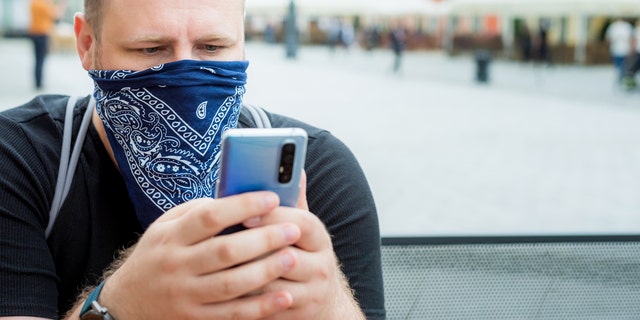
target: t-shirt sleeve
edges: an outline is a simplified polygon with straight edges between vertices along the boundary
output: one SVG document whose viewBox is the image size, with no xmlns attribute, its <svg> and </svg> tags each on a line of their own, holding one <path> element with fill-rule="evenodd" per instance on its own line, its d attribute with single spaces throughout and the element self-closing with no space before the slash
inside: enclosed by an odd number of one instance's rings
<svg viewBox="0 0 640 320">
<path fill-rule="evenodd" d="M 352 152 L 339 140 L 326 131 L 321 132 L 310 136 L 307 158 L 305 167 L 308 179 L 307 186 L 307 195 L 310 211 L 318 215 L 325 224 L 332 238 L 334 250 L 348 279 L 357 299 L 368 319 L 385 319 L 383 283 L 381 265 L 379 224 L 374 200 L 364 173 Z"/>
<path fill-rule="evenodd" d="M 0 173 L 0 237 L 0 316 L 29 316 L 51 318 L 56 318 L 57 300 L 57 280 L 54 264 L 49 252 L 44 231 L 46 227 L 49 207 L 47 194 L 51 194 L 51 172 L 47 172 L 39 156 L 47 150 L 35 148 L 21 126 L 4 116 L 0 115 Z"/>
</svg>

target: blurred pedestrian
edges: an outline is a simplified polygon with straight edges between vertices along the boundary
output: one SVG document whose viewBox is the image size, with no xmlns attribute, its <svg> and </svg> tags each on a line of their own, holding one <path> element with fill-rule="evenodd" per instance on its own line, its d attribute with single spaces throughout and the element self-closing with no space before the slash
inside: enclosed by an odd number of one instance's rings
<svg viewBox="0 0 640 320">
<path fill-rule="evenodd" d="M 621 82 L 625 74 L 625 61 L 631 52 L 631 48 L 633 28 L 630 23 L 620 18 L 619 18 L 606 28 L 605 38 L 609 43 L 612 60 L 617 73 L 617 78 L 619 84 Z"/>
<path fill-rule="evenodd" d="M 519 35 L 519 43 L 522 57 L 522 61 L 526 63 L 531 60 L 532 50 L 532 40 L 531 33 L 528 27 L 525 23 L 522 23 Z"/>
<path fill-rule="evenodd" d="M 627 73 L 625 79 L 625 85 L 630 89 L 634 88 L 638 85 L 635 80 L 636 74 L 640 69 L 640 18 L 636 22 L 635 28 L 633 34 L 633 42 L 632 40 L 633 48 L 633 56 L 629 64 L 629 68 L 627 69 Z"/>
<path fill-rule="evenodd" d="M 542 19 L 540 22 L 538 37 L 539 35 L 538 56 L 541 62 L 551 66 L 551 53 L 549 48 L 548 39 L 548 34 L 550 27 L 550 22 L 546 19 Z"/>
<path fill-rule="evenodd" d="M 331 19 L 329 24 L 327 41 L 330 51 L 334 53 L 336 46 L 338 46 L 341 40 L 342 27 L 341 24 L 340 20 L 336 17 L 336 18 Z"/>
<path fill-rule="evenodd" d="M 355 39 L 355 29 L 352 22 L 346 20 L 344 21 L 343 21 L 341 25 L 340 38 L 340 44 L 344 47 L 345 51 L 348 51 L 352 44 L 354 43 Z"/>
<path fill-rule="evenodd" d="M 271 44 L 276 43 L 276 32 L 273 23 L 269 22 L 265 27 L 264 34 L 264 41 L 267 43 Z"/>
<path fill-rule="evenodd" d="M 373 24 L 367 28 L 365 32 L 365 47 L 367 51 L 373 50 L 373 49 L 377 48 L 380 44 L 380 32 L 379 27 L 377 24 Z"/>
<path fill-rule="evenodd" d="M 390 40 L 391 48 L 394 54 L 393 72 L 397 73 L 401 71 L 401 66 L 403 53 L 406 47 L 407 37 L 407 32 L 405 28 L 400 24 L 395 24 L 392 28 L 390 34 Z"/>
<path fill-rule="evenodd" d="M 54 30 L 55 24 L 64 11 L 65 3 L 55 4 L 53 0 L 32 0 L 30 5 L 31 21 L 29 31 L 29 35 L 33 42 L 34 48 L 34 55 L 35 67 L 34 72 L 35 88 L 40 90 L 43 86 L 43 76 L 44 62 L 49 50 L 49 45 L 50 37 Z"/>
</svg>

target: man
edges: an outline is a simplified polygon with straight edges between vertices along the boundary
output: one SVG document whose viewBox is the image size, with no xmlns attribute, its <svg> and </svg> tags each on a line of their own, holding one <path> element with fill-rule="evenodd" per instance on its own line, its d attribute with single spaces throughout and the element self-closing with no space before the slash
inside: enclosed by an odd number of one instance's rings
<svg viewBox="0 0 640 320">
<path fill-rule="evenodd" d="M 243 0 L 85 0 L 85 14 L 75 16 L 75 29 L 79 58 L 97 85 L 92 98 L 84 98 L 74 107 L 73 126 L 77 131 L 86 109 L 91 121 L 71 187 L 48 238 L 45 234 L 56 187 L 66 96 L 41 96 L 21 107 L 6 111 L 0 117 L 1 197 L 0 220 L 0 319 L 53 319 L 64 315 L 66 319 L 339 319 L 384 319 L 378 224 L 373 200 L 361 169 L 347 148 L 327 132 L 280 115 L 268 114 L 273 127 L 303 127 L 310 135 L 305 169 L 307 178 L 297 208 L 278 207 L 278 197 L 269 192 L 255 192 L 219 199 L 211 199 L 217 165 L 220 133 L 229 127 L 252 127 L 251 118 L 240 108 L 246 78 L 244 57 Z M 223 229 L 243 223 L 244 230 L 219 236 Z M 126 246 L 121 258 L 113 259 Z"/>
<path fill-rule="evenodd" d="M 531 60 L 532 52 L 532 38 L 531 33 L 525 21 L 521 25 L 519 36 L 519 41 L 521 52 L 523 62 L 527 63 Z"/>
<path fill-rule="evenodd" d="M 65 5 L 64 2 L 57 5 L 51 0 L 32 0 L 30 5 L 31 19 L 29 30 L 29 35 L 33 42 L 34 48 L 34 72 L 35 88 L 40 90 L 43 86 L 43 72 L 45 59 L 49 49 L 49 38 L 55 27 L 55 21 L 63 14 Z"/>
<path fill-rule="evenodd" d="M 393 72 L 397 73 L 401 71 L 402 56 L 406 46 L 407 36 L 407 32 L 400 22 L 395 22 L 392 26 L 390 33 L 391 48 L 394 54 Z"/>
<path fill-rule="evenodd" d="M 605 33 L 605 37 L 609 42 L 612 59 L 617 75 L 618 83 L 623 79 L 625 71 L 625 61 L 631 52 L 632 30 L 631 24 L 620 18 L 618 18 L 608 27 Z"/>
<path fill-rule="evenodd" d="M 550 48 L 549 47 L 548 35 L 549 31 L 551 25 L 549 19 L 541 19 L 539 27 L 539 45 L 538 50 L 540 62 L 545 63 L 549 66 L 552 64 Z"/>
<path fill-rule="evenodd" d="M 640 69 L 640 18 L 636 23 L 633 34 L 633 57 L 630 63 L 625 77 L 625 81 L 624 85 L 629 89 L 634 89 L 637 85 L 635 78 L 637 73 Z"/>
</svg>

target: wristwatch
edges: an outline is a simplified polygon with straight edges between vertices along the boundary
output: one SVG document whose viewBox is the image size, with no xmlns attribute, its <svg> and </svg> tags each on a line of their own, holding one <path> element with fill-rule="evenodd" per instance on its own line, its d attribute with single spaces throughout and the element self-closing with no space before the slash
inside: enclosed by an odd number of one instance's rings
<svg viewBox="0 0 640 320">
<path fill-rule="evenodd" d="M 80 313 L 80 320 L 117 320 L 112 316 L 110 315 L 106 307 L 101 306 L 97 300 L 104 285 L 106 280 L 100 283 L 91 293 L 88 297 L 83 306 Z"/>
</svg>

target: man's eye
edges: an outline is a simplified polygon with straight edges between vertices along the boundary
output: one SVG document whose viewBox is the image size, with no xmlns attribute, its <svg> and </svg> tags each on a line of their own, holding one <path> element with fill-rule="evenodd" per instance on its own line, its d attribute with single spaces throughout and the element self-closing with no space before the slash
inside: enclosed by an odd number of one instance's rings
<svg viewBox="0 0 640 320">
<path fill-rule="evenodd" d="M 160 48 L 158 47 L 154 47 L 150 48 L 144 48 L 140 50 L 146 54 L 154 54 L 160 51 Z"/>
<path fill-rule="evenodd" d="M 204 48 L 206 51 L 213 52 L 217 51 L 220 47 L 215 45 L 204 45 Z"/>
</svg>

